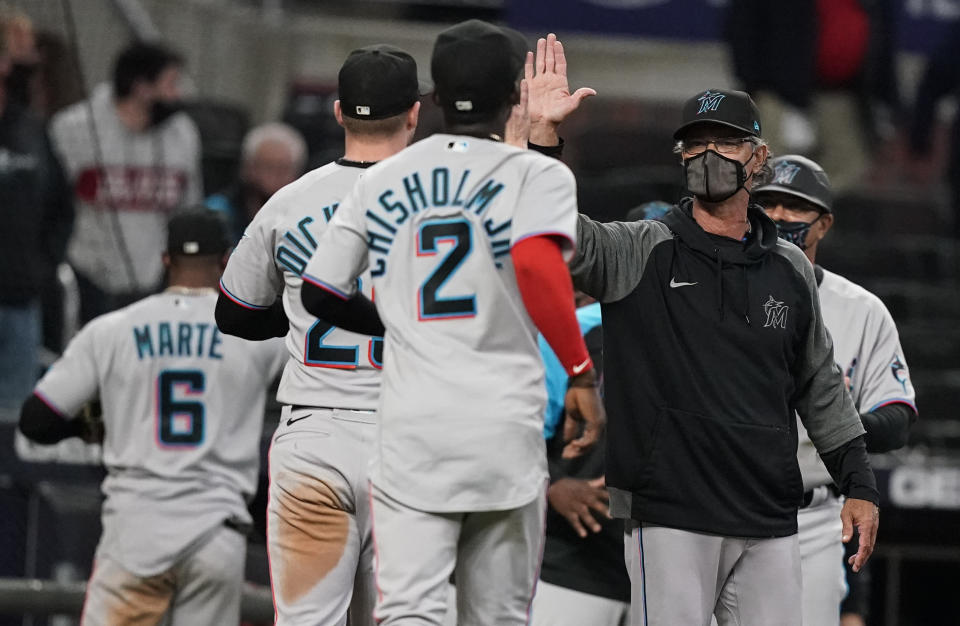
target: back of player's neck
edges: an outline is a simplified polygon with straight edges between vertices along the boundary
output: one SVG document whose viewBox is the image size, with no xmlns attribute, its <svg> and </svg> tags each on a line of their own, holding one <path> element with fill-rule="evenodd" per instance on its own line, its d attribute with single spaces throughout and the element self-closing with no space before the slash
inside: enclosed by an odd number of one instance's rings
<svg viewBox="0 0 960 626">
<path fill-rule="evenodd" d="M 400 134 L 388 137 L 369 138 L 352 136 L 348 134 L 345 140 L 344 160 L 360 163 L 372 163 L 386 159 L 406 147 L 407 143 L 406 136 Z"/>
<path fill-rule="evenodd" d="M 447 126 L 443 131 L 448 134 L 470 136 L 498 141 L 502 141 L 504 130 L 501 124 L 484 123 L 486 124 L 478 124 L 470 125 L 456 124 Z"/>
<path fill-rule="evenodd" d="M 171 271 L 170 275 L 169 284 L 169 288 L 202 289 L 213 289 L 215 290 L 219 288 L 219 271 L 189 271 L 177 272 Z"/>
</svg>

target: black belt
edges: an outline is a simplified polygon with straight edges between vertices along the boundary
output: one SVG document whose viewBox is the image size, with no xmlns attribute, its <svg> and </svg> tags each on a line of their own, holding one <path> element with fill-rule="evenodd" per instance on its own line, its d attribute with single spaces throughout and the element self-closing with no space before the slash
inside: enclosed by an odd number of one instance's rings
<svg viewBox="0 0 960 626">
<path fill-rule="evenodd" d="M 816 490 L 820 487 L 816 487 L 803 493 L 803 503 L 800 508 L 806 508 L 812 503 Z M 841 493 L 834 483 L 829 483 L 831 484 L 825 485 L 834 496 L 840 498 Z"/>
</svg>

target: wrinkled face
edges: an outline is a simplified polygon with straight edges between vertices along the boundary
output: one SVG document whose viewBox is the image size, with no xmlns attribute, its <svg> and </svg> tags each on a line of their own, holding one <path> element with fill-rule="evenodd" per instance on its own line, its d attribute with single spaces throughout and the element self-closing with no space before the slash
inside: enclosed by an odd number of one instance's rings
<svg viewBox="0 0 960 626">
<path fill-rule="evenodd" d="M 283 187 L 295 180 L 300 174 L 300 167 L 289 147 L 281 141 L 275 140 L 266 140 L 260 144 L 245 166 L 245 179 L 267 198 Z"/>
<path fill-rule="evenodd" d="M 693 126 L 684 134 L 682 157 L 686 159 L 702 154 L 706 150 L 712 150 L 719 153 L 728 158 L 737 160 L 747 166 L 747 174 L 751 174 L 752 168 L 748 163 L 748 159 L 753 163 L 758 160 L 750 158 L 754 154 L 755 146 L 743 132 L 723 125 L 705 123 Z M 757 164 L 753 168 L 760 168 Z"/>
</svg>

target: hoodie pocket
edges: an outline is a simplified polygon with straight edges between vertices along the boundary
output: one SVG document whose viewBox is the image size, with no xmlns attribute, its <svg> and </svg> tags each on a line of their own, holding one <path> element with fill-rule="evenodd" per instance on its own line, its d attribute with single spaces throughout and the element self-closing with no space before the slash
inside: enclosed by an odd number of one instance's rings
<svg viewBox="0 0 960 626">
<path fill-rule="evenodd" d="M 762 520 L 794 515 L 802 495 L 802 484 L 796 459 L 796 441 L 788 428 L 726 421 L 709 416 L 666 407 L 661 409 L 653 433 L 653 446 L 637 486 L 637 492 L 648 506 L 680 515 L 709 520 L 719 529 L 736 534 L 736 529 Z"/>
</svg>

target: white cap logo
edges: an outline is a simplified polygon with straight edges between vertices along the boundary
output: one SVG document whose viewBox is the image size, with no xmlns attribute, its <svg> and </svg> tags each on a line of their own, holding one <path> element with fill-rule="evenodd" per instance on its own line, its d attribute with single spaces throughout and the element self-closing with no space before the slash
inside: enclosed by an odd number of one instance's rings
<svg viewBox="0 0 960 626">
<path fill-rule="evenodd" d="M 356 114 L 358 115 L 369 116 L 370 114 L 370 107 L 368 106 L 356 106 Z"/>
<path fill-rule="evenodd" d="M 473 106 L 472 101 L 467 100 L 465 101 L 455 101 L 455 108 L 459 111 L 473 111 Z"/>
<path fill-rule="evenodd" d="M 200 247 L 198 242 L 194 241 L 188 241 L 183 243 L 183 252 L 186 254 L 195 254 L 199 252 Z"/>
</svg>

